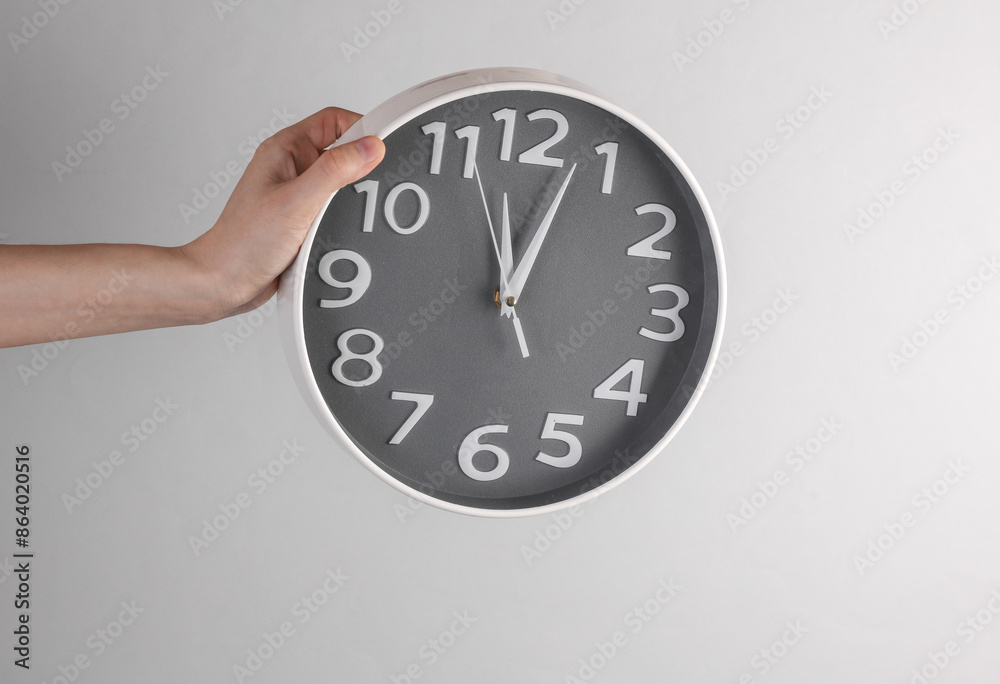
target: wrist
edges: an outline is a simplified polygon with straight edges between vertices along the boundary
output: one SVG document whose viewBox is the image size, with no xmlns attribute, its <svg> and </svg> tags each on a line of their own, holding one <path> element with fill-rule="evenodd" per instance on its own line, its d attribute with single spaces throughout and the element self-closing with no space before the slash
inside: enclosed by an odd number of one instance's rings
<svg viewBox="0 0 1000 684">
<path fill-rule="evenodd" d="M 170 248 L 171 256 L 178 265 L 177 270 L 180 275 L 180 281 L 183 292 L 179 293 L 188 303 L 188 308 L 191 318 L 190 323 L 199 324 L 211 323 L 229 316 L 238 305 L 234 306 L 229 286 L 231 280 L 221 268 L 204 257 L 202 246 L 199 238 L 187 244 Z"/>
</svg>

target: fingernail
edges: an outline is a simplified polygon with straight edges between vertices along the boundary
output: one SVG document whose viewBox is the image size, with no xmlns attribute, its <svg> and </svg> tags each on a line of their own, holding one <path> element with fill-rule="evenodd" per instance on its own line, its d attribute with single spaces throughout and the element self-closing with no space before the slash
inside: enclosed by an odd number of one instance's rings
<svg viewBox="0 0 1000 684">
<path fill-rule="evenodd" d="M 378 157 L 378 145 L 376 141 L 370 137 L 366 137 L 359 140 L 355 143 L 355 146 L 365 163 L 370 163 Z"/>
</svg>

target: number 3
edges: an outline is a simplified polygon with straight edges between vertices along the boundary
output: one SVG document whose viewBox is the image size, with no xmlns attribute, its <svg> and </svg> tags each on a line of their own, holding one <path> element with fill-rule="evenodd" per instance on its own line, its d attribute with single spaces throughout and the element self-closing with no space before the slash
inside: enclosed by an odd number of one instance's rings
<svg viewBox="0 0 1000 684">
<path fill-rule="evenodd" d="M 677 302 L 674 306 L 668 309 L 660 309 L 654 308 L 649 311 L 653 315 L 665 318 L 673 323 L 673 329 L 666 333 L 655 332 L 644 327 L 640 329 L 639 334 L 653 340 L 664 342 L 672 342 L 681 338 L 685 329 L 684 323 L 680 316 L 680 312 L 689 302 L 689 295 L 682 287 L 672 284 L 655 284 L 648 287 L 649 293 L 664 292 L 670 292 L 676 296 Z"/>
</svg>

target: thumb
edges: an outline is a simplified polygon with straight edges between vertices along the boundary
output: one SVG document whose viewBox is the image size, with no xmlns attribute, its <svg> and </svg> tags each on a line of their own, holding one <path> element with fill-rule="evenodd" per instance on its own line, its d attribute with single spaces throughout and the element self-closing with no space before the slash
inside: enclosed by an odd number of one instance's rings
<svg viewBox="0 0 1000 684">
<path fill-rule="evenodd" d="M 299 178 L 300 190 L 308 196 L 310 203 L 314 202 L 319 206 L 326 201 L 330 194 L 350 183 L 359 179 L 371 171 L 383 158 L 385 151 L 384 143 L 376 136 L 366 136 L 354 142 L 334 147 L 323 152 L 317 159 Z"/>
</svg>

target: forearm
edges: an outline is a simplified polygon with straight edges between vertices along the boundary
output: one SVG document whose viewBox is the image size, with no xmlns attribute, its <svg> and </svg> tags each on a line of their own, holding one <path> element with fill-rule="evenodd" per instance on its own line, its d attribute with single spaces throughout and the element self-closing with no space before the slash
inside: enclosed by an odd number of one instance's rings
<svg viewBox="0 0 1000 684">
<path fill-rule="evenodd" d="M 385 150 L 381 141 L 369 135 L 349 144 L 331 147 L 361 115 L 345 110 L 329 107 L 266 139 L 257 150 L 213 228 L 184 247 L 167 248 L 144 245 L 96 244 L 54 246 L 0 245 L 0 347 L 5 347 L 168 326 L 206 323 L 258 307 L 275 294 L 280 275 L 296 256 L 315 216 L 334 191 L 360 179 L 380 162 Z"/>
<path fill-rule="evenodd" d="M 212 275 L 205 272 L 179 248 L 116 244 L 46 245 L 0 245 L 0 348 L 60 339 L 67 339 L 168 326 L 210 322 L 223 315 Z"/>
</svg>

